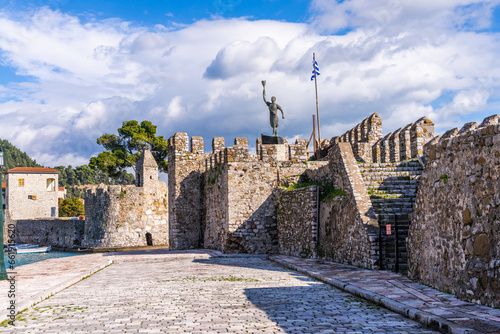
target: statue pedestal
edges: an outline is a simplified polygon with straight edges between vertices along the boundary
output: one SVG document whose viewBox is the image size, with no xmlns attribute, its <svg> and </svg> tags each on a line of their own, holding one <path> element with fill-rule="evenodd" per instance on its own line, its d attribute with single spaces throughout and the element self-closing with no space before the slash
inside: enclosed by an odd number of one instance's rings
<svg viewBox="0 0 500 334">
<path fill-rule="evenodd" d="M 284 144 L 284 141 L 282 137 L 276 136 L 269 136 L 261 134 L 262 143 L 263 145 L 276 144 Z"/>
<path fill-rule="evenodd" d="M 260 159 L 266 162 L 279 161 L 284 161 L 288 160 L 288 147 L 285 140 L 281 137 L 275 136 L 267 136 L 262 134 L 261 139 L 262 143 L 257 143 L 258 156 L 260 154 Z"/>
</svg>

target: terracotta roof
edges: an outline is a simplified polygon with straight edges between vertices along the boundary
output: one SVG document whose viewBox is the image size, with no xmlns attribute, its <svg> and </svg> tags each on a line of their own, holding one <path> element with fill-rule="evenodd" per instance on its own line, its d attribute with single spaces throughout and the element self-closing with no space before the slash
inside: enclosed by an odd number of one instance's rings
<svg viewBox="0 0 500 334">
<path fill-rule="evenodd" d="M 65 189 L 65 187 L 59 187 L 58 190 L 60 191 L 64 191 Z"/>
<path fill-rule="evenodd" d="M 17 167 L 6 171 L 5 173 L 60 173 L 60 171 L 58 170 L 53 169 L 49 168 L 33 167 Z"/>
</svg>

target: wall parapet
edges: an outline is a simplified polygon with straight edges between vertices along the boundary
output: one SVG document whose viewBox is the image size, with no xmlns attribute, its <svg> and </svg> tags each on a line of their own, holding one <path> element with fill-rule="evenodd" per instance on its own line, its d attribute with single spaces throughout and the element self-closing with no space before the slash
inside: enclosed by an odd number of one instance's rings
<svg viewBox="0 0 500 334">
<path fill-rule="evenodd" d="M 342 135 L 338 137 L 332 137 L 329 143 L 334 144 L 338 142 L 346 142 L 351 144 L 353 152 L 358 161 L 367 162 L 372 162 L 372 148 L 375 143 L 382 138 L 382 119 L 376 112 L 363 120 L 353 128 Z"/>
<path fill-rule="evenodd" d="M 440 137 L 436 137 L 425 146 L 426 160 L 417 195 L 407 243 L 410 261 L 409 275 L 414 279 L 442 290 L 448 290 L 463 299 L 494 307 L 500 307 L 500 289 L 498 284 L 500 277 L 500 126 L 498 114 L 486 118 L 479 126 L 476 122 L 467 123 L 459 130 L 455 128 L 446 132 Z"/>
<path fill-rule="evenodd" d="M 443 153 L 450 147 L 455 147 L 455 149 L 467 149 L 467 145 L 474 143 L 478 144 L 484 142 L 481 138 L 485 138 L 498 131 L 498 124 L 500 124 L 500 115 L 491 115 L 493 116 L 486 117 L 480 125 L 476 122 L 470 122 L 465 124 L 460 130 L 457 128 L 447 130 L 443 135 L 435 137 L 424 146 L 425 156 L 427 159 L 434 160 L 443 157 L 447 153 Z M 492 144 L 489 139 L 487 146 Z"/>
<path fill-rule="evenodd" d="M 383 136 L 382 135 L 382 119 L 378 114 L 374 113 L 350 130 L 338 137 L 332 137 L 330 148 L 337 142 L 346 142 L 350 144 L 357 161 L 368 163 L 396 163 L 414 158 L 418 155 L 423 156 L 424 145 L 434 137 L 434 124 L 426 117 L 422 117 L 416 121 Z"/>
</svg>

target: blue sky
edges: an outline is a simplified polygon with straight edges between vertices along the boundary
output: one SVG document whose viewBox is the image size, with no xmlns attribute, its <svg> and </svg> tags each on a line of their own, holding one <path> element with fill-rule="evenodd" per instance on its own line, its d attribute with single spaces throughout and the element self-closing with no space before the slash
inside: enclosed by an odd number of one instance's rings
<svg viewBox="0 0 500 334">
<path fill-rule="evenodd" d="M 190 24 L 198 20 L 219 17 L 247 17 L 254 20 L 265 19 L 282 20 L 290 22 L 305 22 L 309 17 L 309 8 L 310 2 L 306 0 L 292 0 L 288 1 L 280 0 L 191 0 L 175 1 L 171 0 L 157 1 L 133 1 L 129 0 L 117 1 L 52 0 L 29 0 L 27 1 L 7 1 L 8 5 L 4 8 L 15 11 L 21 11 L 32 10 L 43 6 L 79 17 L 84 21 L 92 19 L 103 19 L 118 18 L 141 25 L 152 26 L 159 24 L 168 26 L 171 22 L 185 24 Z"/>
<path fill-rule="evenodd" d="M 89 157 L 103 150 L 95 142 L 102 133 L 114 133 L 124 120 L 149 120 L 158 125 L 158 133 L 168 138 L 176 131 L 205 137 L 205 150 L 209 152 L 212 136 L 224 136 L 229 146 L 236 137 L 247 137 L 251 145 L 261 133 L 270 133 L 267 110 L 262 100 L 261 80 L 267 80 L 268 96 L 275 95 L 285 111 L 285 119 L 280 123 L 279 134 L 289 139 L 309 138 L 311 131 L 311 116 L 315 111 L 314 86 L 310 81 L 312 53 L 316 53 L 321 73 L 318 79 L 322 136 L 329 138 L 343 133 L 374 112 L 382 115 L 384 135 L 425 115 L 435 122 L 438 133 L 498 113 L 500 94 L 500 1 L 458 0 L 352 0 L 348 1 L 306 0 L 107 1 L 54 0 L 0 1 L 0 121 L 3 126 L 0 138 L 7 139 L 47 166 L 87 164 Z"/>
</svg>

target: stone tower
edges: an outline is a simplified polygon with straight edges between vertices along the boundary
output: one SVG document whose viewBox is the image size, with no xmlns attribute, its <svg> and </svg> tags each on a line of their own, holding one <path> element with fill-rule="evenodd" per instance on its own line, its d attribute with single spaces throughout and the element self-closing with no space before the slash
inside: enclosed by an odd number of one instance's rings
<svg viewBox="0 0 500 334">
<path fill-rule="evenodd" d="M 150 150 L 145 148 L 142 155 L 139 159 L 137 163 L 136 170 L 136 187 L 146 187 L 150 188 L 154 186 L 157 182 L 159 178 L 158 175 L 158 166 Z"/>
</svg>

